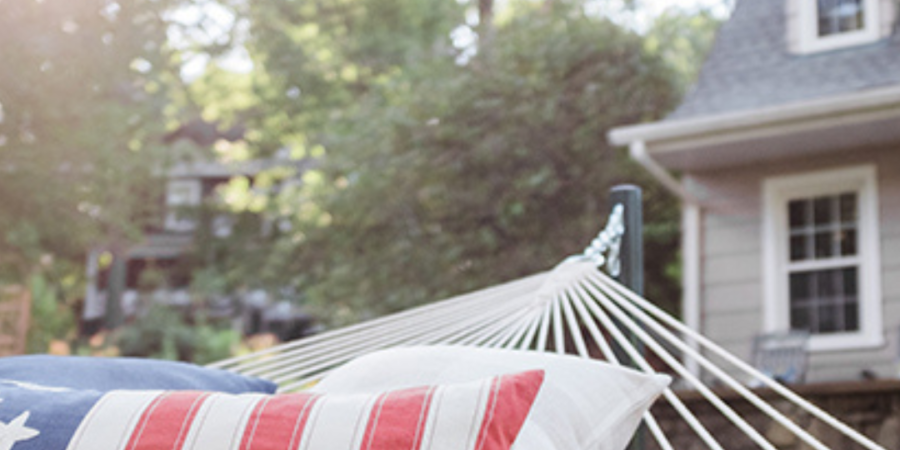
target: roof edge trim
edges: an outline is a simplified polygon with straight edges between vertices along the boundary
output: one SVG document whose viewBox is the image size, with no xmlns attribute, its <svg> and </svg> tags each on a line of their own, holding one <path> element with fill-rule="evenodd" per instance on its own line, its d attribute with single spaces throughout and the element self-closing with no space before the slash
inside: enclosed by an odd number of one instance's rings
<svg viewBox="0 0 900 450">
<path fill-rule="evenodd" d="M 607 138 L 610 143 L 617 146 L 628 145 L 636 141 L 642 141 L 647 143 L 674 140 L 684 141 L 713 134 L 724 135 L 745 130 L 749 128 L 764 128 L 771 125 L 824 118 L 831 116 L 880 109 L 893 106 L 900 106 L 900 85 L 894 85 L 889 87 L 855 92 L 826 98 L 737 112 L 692 118 L 617 127 L 609 131 Z"/>
</svg>

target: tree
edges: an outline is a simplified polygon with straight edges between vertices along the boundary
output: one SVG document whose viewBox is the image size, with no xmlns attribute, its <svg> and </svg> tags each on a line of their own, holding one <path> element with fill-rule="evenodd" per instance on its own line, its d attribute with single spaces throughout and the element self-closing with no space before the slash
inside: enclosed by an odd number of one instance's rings
<svg viewBox="0 0 900 450">
<path fill-rule="evenodd" d="M 84 255 L 91 245 L 107 244 L 119 249 L 139 236 L 143 228 L 154 219 L 164 155 L 159 139 L 166 127 L 167 88 L 177 70 L 177 59 L 167 46 L 167 13 L 177 2 L 173 0 L 136 0 L 122 3 L 109 0 L 0 0 L 0 52 L 4 59 L 0 69 L 0 197 L 0 282 L 24 283 L 35 272 L 48 278 L 48 288 L 67 309 L 77 307 L 75 299 L 83 293 Z"/>
<path fill-rule="evenodd" d="M 293 286 L 327 322 L 343 323 L 393 311 L 550 268 L 568 254 L 580 252 L 605 222 L 606 189 L 616 182 L 638 182 L 647 188 L 649 250 L 664 255 L 649 275 L 650 293 L 677 297 L 677 283 L 664 275 L 666 262 L 674 260 L 677 243 L 677 204 L 606 143 L 605 133 L 611 126 L 657 118 L 674 106 L 678 93 L 675 75 L 659 56 L 646 51 L 642 38 L 604 19 L 586 16 L 578 3 L 520 4 L 515 13 L 491 29 L 492 39 L 468 60 L 446 37 L 465 22 L 463 16 L 443 15 L 439 26 L 416 28 L 418 34 L 400 28 L 431 22 L 420 20 L 388 21 L 350 14 L 383 3 L 379 0 L 348 0 L 318 14 L 314 2 L 293 9 L 282 3 L 254 3 L 251 49 L 262 73 L 255 88 L 264 100 L 254 107 L 260 149 L 280 141 L 321 152 L 316 169 L 304 173 L 302 185 L 283 186 L 264 198 L 264 209 L 272 221 L 288 224 L 236 264 L 220 269 L 238 279 L 264 280 L 272 286 Z M 365 47 L 370 37 L 391 36 L 389 47 Z M 419 11 L 419 3 L 388 2 L 403 11 Z"/>
<path fill-rule="evenodd" d="M 715 33 L 722 21 L 709 9 L 702 9 L 695 11 L 688 11 L 674 7 L 669 7 L 663 14 L 656 18 L 646 34 L 645 43 L 648 51 L 660 55 L 674 71 L 677 77 L 679 89 L 683 92 L 697 79 L 702 64 L 711 48 Z"/>
</svg>

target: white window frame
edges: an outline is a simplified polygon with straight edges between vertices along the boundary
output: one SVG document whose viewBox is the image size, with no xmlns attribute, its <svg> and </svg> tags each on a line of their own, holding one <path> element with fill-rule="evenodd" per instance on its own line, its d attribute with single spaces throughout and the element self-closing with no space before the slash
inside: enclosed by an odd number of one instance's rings
<svg viewBox="0 0 900 450">
<path fill-rule="evenodd" d="M 190 217 L 183 217 L 179 210 L 184 207 L 199 206 L 202 199 L 202 182 L 198 179 L 173 179 L 168 181 L 166 191 L 166 208 L 165 229 L 170 231 L 181 232 L 188 232 L 193 231 L 196 227 L 196 221 Z"/>
<path fill-rule="evenodd" d="M 826 36 L 818 36 L 818 2 L 814 0 L 793 0 L 799 3 L 799 19 L 795 22 L 799 29 L 800 40 L 798 49 L 800 53 L 812 53 L 821 52 L 859 45 L 877 41 L 880 36 L 880 27 L 879 0 L 863 0 L 865 23 L 862 29 L 854 31 Z"/>
<path fill-rule="evenodd" d="M 763 316 L 763 327 L 766 332 L 784 331 L 789 329 L 789 253 L 788 236 L 789 231 L 787 205 L 790 200 L 840 194 L 851 191 L 856 193 L 859 211 L 857 255 L 854 259 L 858 262 L 859 278 L 859 330 L 854 332 L 821 334 L 811 336 L 809 347 L 810 351 L 830 351 L 874 347 L 884 345 L 882 314 L 880 243 L 878 204 L 877 171 L 873 164 L 846 168 L 767 178 L 763 183 L 763 275 L 764 281 Z"/>
</svg>

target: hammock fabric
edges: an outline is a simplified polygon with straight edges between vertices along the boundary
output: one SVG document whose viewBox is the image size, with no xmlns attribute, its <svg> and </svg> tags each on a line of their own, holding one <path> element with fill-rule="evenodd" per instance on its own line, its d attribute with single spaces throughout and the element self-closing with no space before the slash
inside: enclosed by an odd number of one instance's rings
<svg viewBox="0 0 900 450">
<path fill-rule="evenodd" d="M 220 362 L 213 366 L 275 381 L 281 391 L 299 390 L 319 380 L 334 368 L 362 355 L 388 347 L 439 344 L 449 344 L 568 353 L 630 366 L 645 372 L 667 372 L 679 381 L 663 393 L 665 401 L 696 435 L 696 439 L 710 449 L 734 448 L 734 443 L 710 432 L 697 416 L 678 396 L 679 390 L 696 392 L 758 448 L 775 450 L 776 446 L 720 397 L 723 387 L 734 393 L 811 448 L 822 450 L 830 448 L 747 386 L 764 386 L 780 397 L 778 404 L 791 404 L 794 418 L 799 410 L 828 426 L 862 448 L 878 450 L 882 447 L 689 328 L 650 302 L 627 289 L 599 270 L 595 260 L 577 256 L 565 261 L 551 271 L 352 326 L 323 333 L 266 350 Z M 644 418 L 649 440 L 662 450 L 674 449 L 663 427 L 649 412 Z M 698 376 L 701 369 L 707 376 Z"/>
</svg>

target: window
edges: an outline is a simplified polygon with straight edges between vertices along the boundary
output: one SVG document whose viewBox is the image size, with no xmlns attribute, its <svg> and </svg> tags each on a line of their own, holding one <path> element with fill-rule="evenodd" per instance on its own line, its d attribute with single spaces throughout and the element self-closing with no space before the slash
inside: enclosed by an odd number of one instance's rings
<svg viewBox="0 0 900 450">
<path fill-rule="evenodd" d="M 845 192 L 840 194 L 788 200 L 789 256 L 786 266 L 789 287 L 788 292 L 790 327 L 816 334 L 859 331 L 857 242 L 858 234 L 857 193 Z"/>
<path fill-rule="evenodd" d="M 166 194 L 166 211 L 165 228 L 170 231 L 183 232 L 193 231 L 196 226 L 196 222 L 192 216 L 190 209 L 200 205 L 202 193 L 202 188 L 200 180 L 190 179 L 184 180 L 170 180 L 167 185 Z"/>
<path fill-rule="evenodd" d="M 864 5 L 862 0 L 817 0 L 817 35 L 821 37 L 863 30 L 866 17 Z"/>
<path fill-rule="evenodd" d="M 873 42 L 879 38 L 879 10 L 878 6 L 879 0 L 792 0 L 800 3 L 798 25 L 800 41 L 799 50 L 802 54 L 830 50 Z"/>
<path fill-rule="evenodd" d="M 811 347 L 814 351 L 877 345 L 881 343 L 881 300 L 880 296 L 876 173 L 873 166 L 853 168 L 767 179 L 764 184 L 764 226 L 765 326 L 767 331 L 806 330 L 812 334 Z"/>
</svg>

